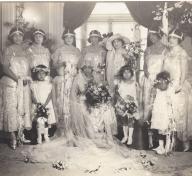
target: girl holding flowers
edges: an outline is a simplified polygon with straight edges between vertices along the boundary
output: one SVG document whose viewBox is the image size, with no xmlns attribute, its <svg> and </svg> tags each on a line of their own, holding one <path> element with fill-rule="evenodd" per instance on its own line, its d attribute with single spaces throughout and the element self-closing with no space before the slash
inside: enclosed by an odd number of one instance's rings
<svg viewBox="0 0 192 176">
<path fill-rule="evenodd" d="M 123 139 L 120 141 L 123 143 L 127 142 L 128 145 L 131 145 L 133 141 L 133 137 L 134 125 L 135 119 L 139 119 L 138 107 L 139 103 L 138 98 L 139 87 L 134 78 L 134 73 L 132 69 L 128 66 L 126 65 L 122 67 L 118 73 L 114 82 L 115 86 L 115 106 L 117 118 L 120 122 L 123 128 Z"/>
</svg>

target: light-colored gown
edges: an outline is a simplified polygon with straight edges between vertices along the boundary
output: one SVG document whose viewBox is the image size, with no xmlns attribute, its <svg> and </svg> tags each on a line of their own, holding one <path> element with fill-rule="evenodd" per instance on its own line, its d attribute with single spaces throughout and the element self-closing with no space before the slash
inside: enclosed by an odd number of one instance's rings
<svg viewBox="0 0 192 176">
<path fill-rule="evenodd" d="M 170 73 L 172 81 L 171 87 L 172 91 L 172 98 L 171 96 L 173 106 L 173 110 L 176 122 L 176 129 L 178 137 L 181 141 L 186 141 L 192 137 L 192 90 L 191 86 L 187 80 L 187 78 L 183 83 L 181 92 L 177 93 L 175 93 L 175 89 L 179 84 L 182 73 L 181 72 L 181 64 L 182 60 L 187 61 L 190 59 L 185 50 L 178 45 L 171 50 L 169 50 L 166 54 L 165 60 L 164 63 L 164 70 L 168 71 Z M 186 68 L 186 72 L 187 70 L 189 68 Z"/>
<path fill-rule="evenodd" d="M 62 66 L 56 69 L 58 75 L 54 78 L 53 83 L 53 94 L 54 100 L 53 102 L 56 115 L 56 117 L 58 120 L 58 127 L 62 133 L 63 135 L 67 136 L 68 132 L 69 131 L 70 131 L 70 102 L 70 96 L 72 84 L 77 73 L 77 67 L 79 60 L 81 56 L 79 49 L 76 48 L 72 46 L 63 45 L 63 46 L 59 48 L 54 52 L 52 56 L 53 66 L 57 66 L 59 64 L 63 64 L 64 61 L 66 63 L 66 67 Z"/>
<path fill-rule="evenodd" d="M 149 112 L 150 113 L 152 109 L 151 98 L 151 91 L 153 87 L 154 80 L 156 79 L 156 75 L 161 72 L 163 66 L 164 54 L 165 50 L 164 50 L 160 53 L 155 54 L 152 47 L 149 47 L 145 52 L 145 57 L 148 70 L 149 74 L 149 77 L 143 77 L 142 82 L 142 98 L 141 98 L 143 109 L 143 118 L 146 120 L 148 120 L 149 116 Z M 163 48 L 158 48 L 161 49 Z"/>
<path fill-rule="evenodd" d="M 115 77 L 119 71 L 121 67 L 127 64 L 127 62 L 123 56 L 123 54 L 126 54 L 127 53 L 125 49 L 123 48 L 122 48 L 118 50 L 113 49 L 108 51 L 107 53 L 106 64 L 106 76 L 108 84 L 109 84 L 110 90 L 112 93 L 114 90 L 114 86 L 115 88 L 114 81 Z"/>
<path fill-rule="evenodd" d="M 38 47 L 34 45 L 30 46 L 27 50 L 28 54 L 29 53 L 31 61 L 30 59 L 30 66 L 31 68 L 35 67 L 39 65 L 44 65 L 49 68 L 50 66 L 50 53 L 48 49 L 42 46 L 40 47 Z"/>
<path fill-rule="evenodd" d="M 101 47 L 103 46 L 97 45 L 99 46 L 95 46 L 89 45 L 91 46 L 88 46 L 82 50 L 82 57 L 80 61 L 79 66 L 82 67 L 83 65 L 92 66 L 93 68 L 93 73 L 94 81 L 98 83 L 101 82 L 103 82 L 105 79 L 105 70 L 100 67 L 101 66 L 105 65 L 106 55 L 106 51 Z"/>
<path fill-rule="evenodd" d="M 82 72 L 80 71 L 77 76 L 76 76 L 74 81 L 73 84 L 71 92 L 71 104 L 70 102 L 71 109 L 70 107 L 71 115 L 71 127 L 75 136 L 85 137 L 89 138 L 93 138 L 94 136 L 94 129 L 92 124 L 91 121 L 90 115 L 86 106 L 85 101 L 85 97 L 84 92 L 85 94 L 86 87 L 88 83 L 88 80 Z"/>
<path fill-rule="evenodd" d="M 4 56 L 1 61 L 2 65 L 4 65 L 9 66 L 9 67 L 13 72 L 17 76 L 21 78 L 18 81 L 18 83 L 13 80 L 7 76 L 3 76 L 0 81 L 1 88 L 0 91 L 1 96 L 0 103 L 0 129 L 4 131 L 10 132 L 17 131 L 21 124 L 23 123 L 24 128 L 31 128 L 31 116 L 30 118 L 31 110 L 31 100 L 30 89 L 28 85 L 23 86 L 23 79 L 28 78 L 29 78 L 30 72 L 29 65 L 29 61 L 27 57 L 26 51 L 22 46 L 12 45 L 5 50 Z"/>
</svg>

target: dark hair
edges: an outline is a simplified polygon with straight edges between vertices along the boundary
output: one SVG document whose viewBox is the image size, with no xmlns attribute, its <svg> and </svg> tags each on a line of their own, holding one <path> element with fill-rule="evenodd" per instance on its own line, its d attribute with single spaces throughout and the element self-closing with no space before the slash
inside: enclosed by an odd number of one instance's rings
<svg viewBox="0 0 192 176">
<path fill-rule="evenodd" d="M 32 35 L 31 38 L 33 43 L 35 40 L 35 35 L 40 33 L 37 32 L 38 31 L 44 34 L 44 35 L 40 34 L 42 35 L 43 37 L 43 43 L 44 43 L 46 39 L 46 35 L 44 31 L 41 29 L 34 29 L 36 30 L 32 31 Z M 36 31 L 37 33 L 35 34 L 35 33 Z"/>
<path fill-rule="evenodd" d="M 124 80 L 123 75 L 126 70 L 127 70 L 131 73 L 131 77 L 135 76 L 134 75 L 134 72 L 132 68 L 130 66 L 126 65 L 122 66 L 124 67 L 121 67 L 119 71 L 115 77 L 118 79 L 123 80 Z"/>
<path fill-rule="evenodd" d="M 167 71 L 163 71 L 161 72 L 156 75 L 156 79 L 157 81 L 162 80 L 164 80 L 170 82 L 170 73 Z"/>
<path fill-rule="evenodd" d="M 22 28 L 18 27 L 13 27 L 10 31 L 8 36 L 8 40 L 12 43 L 14 43 L 13 40 L 13 35 L 12 34 L 17 31 L 21 31 L 19 32 L 23 33 L 23 38 L 24 36 L 24 32 Z"/>
<path fill-rule="evenodd" d="M 114 46 L 114 41 L 117 40 L 121 41 L 122 42 L 122 46 L 126 45 L 125 44 L 124 40 L 120 38 L 117 38 L 113 40 L 112 43 L 113 48 Z"/>
<path fill-rule="evenodd" d="M 101 41 L 102 41 L 101 33 L 97 30 L 92 30 L 89 34 L 88 42 L 91 43 L 90 37 L 91 39 L 92 36 L 90 35 L 94 34 L 98 35 L 98 40 Z M 99 36 L 100 36 L 100 37 L 99 38 Z"/>
<path fill-rule="evenodd" d="M 33 80 L 36 81 L 38 80 L 37 76 L 40 70 L 39 71 L 35 70 L 36 68 L 41 69 L 46 69 L 48 68 L 44 65 L 39 65 L 37 66 L 32 68 L 31 71 L 31 75 Z M 47 76 L 49 72 L 46 72 L 45 70 L 45 72 Z"/>
</svg>

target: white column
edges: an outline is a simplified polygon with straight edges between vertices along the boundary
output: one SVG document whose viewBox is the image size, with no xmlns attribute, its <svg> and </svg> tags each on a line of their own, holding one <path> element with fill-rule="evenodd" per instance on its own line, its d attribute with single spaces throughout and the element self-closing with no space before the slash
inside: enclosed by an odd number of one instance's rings
<svg viewBox="0 0 192 176">
<path fill-rule="evenodd" d="M 64 28 L 63 25 L 63 13 L 64 3 L 60 2 L 49 2 L 49 38 L 51 38 L 55 40 L 56 40 L 57 44 L 57 45 L 61 45 L 63 42 L 61 38 Z"/>
<path fill-rule="evenodd" d="M 5 26 L 5 23 L 10 23 L 14 24 L 16 15 L 16 3 L 8 2 L 7 3 L 3 2 L 2 5 L 2 42 L 1 40 L 2 44 L 2 48 L 4 49 L 6 44 L 8 34 L 11 28 L 12 27 L 9 27 Z"/>
</svg>

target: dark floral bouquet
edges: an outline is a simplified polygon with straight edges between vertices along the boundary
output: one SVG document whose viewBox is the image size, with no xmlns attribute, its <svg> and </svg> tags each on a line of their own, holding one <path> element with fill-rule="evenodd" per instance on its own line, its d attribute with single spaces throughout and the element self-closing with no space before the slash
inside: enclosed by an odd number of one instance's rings
<svg viewBox="0 0 192 176">
<path fill-rule="evenodd" d="M 39 117 L 43 117 L 47 119 L 48 119 L 48 114 L 49 116 L 48 112 L 48 108 L 44 108 L 46 107 L 44 106 L 40 103 L 39 102 L 36 106 L 35 115 L 36 119 L 41 118 Z M 45 127 L 48 127 L 48 123 L 46 121 L 45 123 Z"/>
<path fill-rule="evenodd" d="M 126 57 L 128 58 L 128 64 L 131 68 L 135 70 L 136 68 L 137 70 L 137 61 L 141 56 L 142 52 L 143 54 L 144 52 L 141 48 L 141 43 L 139 42 L 130 42 L 127 46 L 126 44 L 126 49 L 127 53 Z"/>
<path fill-rule="evenodd" d="M 115 104 L 115 109 L 117 113 L 118 114 L 122 116 L 126 116 L 127 114 L 127 113 L 132 115 L 137 112 L 138 108 L 135 102 L 133 97 L 131 96 L 127 96 L 127 98 L 125 100 L 120 97 L 117 101 L 116 106 Z"/>
<path fill-rule="evenodd" d="M 94 82 L 89 82 L 87 87 L 85 93 L 86 100 L 85 100 L 88 107 L 93 107 L 98 106 L 103 103 L 107 103 L 110 102 L 111 98 L 110 94 L 109 94 L 107 86 L 103 84 L 97 84 Z"/>
</svg>

